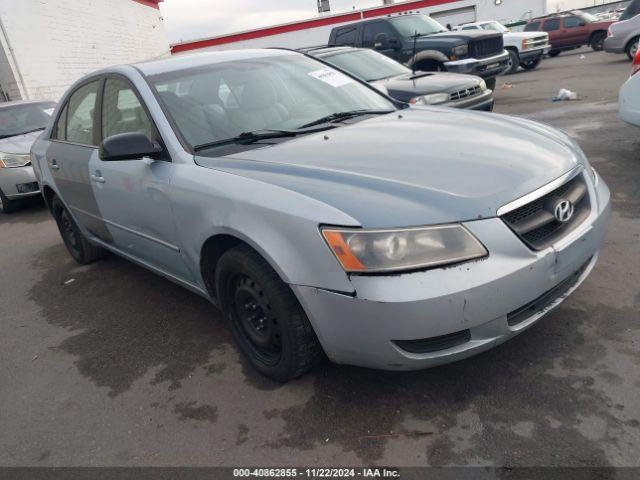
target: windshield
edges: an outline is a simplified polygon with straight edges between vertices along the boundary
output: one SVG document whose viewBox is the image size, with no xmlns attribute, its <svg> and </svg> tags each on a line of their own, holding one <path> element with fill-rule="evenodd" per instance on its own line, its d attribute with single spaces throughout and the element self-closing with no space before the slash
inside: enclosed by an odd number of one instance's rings
<svg viewBox="0 0 640 480">
<path fill-rule="evenodd" d="M 505 33 L 509 32 L 509 29 L 508 29 L 500 23 L 496 21 L 490 21 L 492 22 L 488 22 L 481 25 L 482 29 L 487 30 L 491 30 L 503 33 Z"/>
<path fill-rule="evenodd" d="M 425 15 L 409 15 L 405 16 L 392 18 L 390 21 L 405 39 L 417 34 L 423 36 L 443 32 L 447 32 L 447 29 L 434 19 Z"/>
<path fill-rule="evenodd" d="M 575 14 L 577 16 L 584 20 L 587 23 L 597 22 L 600 21 L 597 17 L 589 13 L 580 11 L 576 11 Z"/>
<path fill-rule="evenodd" d="M 358 110 L 396 110 L 395 105 L 376 91 L 317 61 L 302 55 L 275 55 L 267 57 L 216 63 L 197 69 L 176 71 L 151 77 L 151 81 L 179 131 L 191 147 L 232 139 L 244 133 L 265 130 L 295 130 L 332 114 Z"/>
<path fill-rule="evenodd" d="M 410 69 L 384 55 L 372 50 L 354 50 L 322 58 L 326 61 L 366 81 L 372 81 L 379 80 L 411 73 Z"/>
<path fill-rule="evenodd" d="M 51 116 L 55 108 L 55 103 L 48 102 L 36 103 L 17 105 L 9 107 L 0 108 L 0 138 L 5 138 L 22 134 L 45 128 L 51 120 Z"/>
</svg>

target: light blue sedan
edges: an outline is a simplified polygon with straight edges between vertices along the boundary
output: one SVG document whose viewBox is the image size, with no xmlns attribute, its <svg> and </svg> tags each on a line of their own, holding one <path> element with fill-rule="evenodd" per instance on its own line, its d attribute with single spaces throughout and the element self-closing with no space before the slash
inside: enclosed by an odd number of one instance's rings
<svg viewBox="0 0 640 480">
<path fill-rule="evenodd" d="M 241 350 L 261 373 L 282 382 L 301 375 L 326 356 L 336 362 L 390 370 L 418 369 L 458 360 L 494 347 L 528 328 L 568 296 L 591 272 L 602 244 L 610 208 L 610 193 L 573 140 L 555 129 L 522 119 L 436 107 L 409 107 L 392 100 L 369 85 L 303 54 L 278 50 L 249 50 L 200 54 L 102 70 L 78 81 L 61 100 L 53 123 L 32 147 L 40 186 L 70 254 L 81 264 L 92 262 L 110 250 L 208 298 L 222 309 Z"/>
</svg>

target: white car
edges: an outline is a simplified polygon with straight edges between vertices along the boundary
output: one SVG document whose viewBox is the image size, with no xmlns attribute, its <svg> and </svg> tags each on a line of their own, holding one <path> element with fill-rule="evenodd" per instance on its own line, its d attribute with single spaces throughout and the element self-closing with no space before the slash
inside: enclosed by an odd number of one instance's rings
<svg viewBox="0 0 640 480">
<path fill-rule="evenodd" d="M 631 76 L 621 88 L 619 98 L 619 114 L 621 119 L 628 123 L 636 126 L 640 126 L 640 51 L 638 51 L 635 57 Z"/>
<path fill-rule="evenodd" d="M 493 30 L 503 33 L 504 47 L 509 53 L 510 57 L 509 64 L 509 68 L 504 72 L 508 74 L 516 73 L 520 66 L 527 70 L 535 69 L 540 63 L 544 55 L 550 51 L 551 47 L 548 33 L 542 32 L 513 32 L 497 21 L 484 21 L 480 22 L 468 23 L 456 27 L 456 30 Z"/>
</svg>

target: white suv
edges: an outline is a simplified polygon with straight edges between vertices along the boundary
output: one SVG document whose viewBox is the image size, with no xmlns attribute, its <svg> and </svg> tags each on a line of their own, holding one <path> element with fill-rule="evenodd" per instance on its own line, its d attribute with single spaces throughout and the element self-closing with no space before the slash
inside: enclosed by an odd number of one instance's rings
<svg viewBox="0 0 640 480">
<path fill-rule="evenodd" d="M 513 32 L 497 21 L 485 21 L 481 22 L 468 23 L 458 26 L 455 30 L 493 30 L 503 33 L 504 43 L 504 47 L 510 54 L 509 67 L 505 73 L 510 74 L 517 72 L 520 66 L 527 70 L 535 69 L 539 64 L 545 54 L 549 52 L 551 48 L 548 33 L 542 32 Z"/>
</svg>

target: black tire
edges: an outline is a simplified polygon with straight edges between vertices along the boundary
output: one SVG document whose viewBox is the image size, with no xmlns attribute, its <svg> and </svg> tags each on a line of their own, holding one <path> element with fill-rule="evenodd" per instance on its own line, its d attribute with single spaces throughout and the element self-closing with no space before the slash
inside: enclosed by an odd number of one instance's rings
<svg viewBox="0 0 640 480">
<path fill-rule="evenodd" d="M 607 37 L 607 33 L 605 32 L 595 32 L 597 33 L 593 34 L 590 40 L 590 44 L 591 48 L 595 51 L 602 51 L 604 48 L 604 42 Z"/>
<path fill-rule="evenodd" d="M 6 214 L 11 213 L 17 210 L 19 206 L 19 202 L 15 200 L 9 200 L 0 189 L 0 212 Z"/>
<path fill-rule="evenodd" d="M 538 67 L 542 61 L 542 57 L 539 57 L 539 58 L 525 62 L 522 62 L 520 65 L 523 69 L 528 70 L 532 70 Z"/>
<path fill-rule="evenodd" d="M 559 50 L 552 50 L 548 52 L 548 56 L 554 58 L 552 57 L 557 57 L 562 52 Z"/>
<path fill-rule="evenodd" d="M 444 64 L 435 60 L 424 60 L 419 62 L 416 66 L 416 71 L 429 72 L 442 72 L 446 71 Z"/>
<path fill-rule="evenodd" d="M 512 49 L 508 49 L 507 51 L 509 54 L 509 68 L 505 71 L 505 75 L 515 74 L 517 72 L 520 65 L 520 60 L 519 55 L 517 51 Z"/>
<path fill-rule="evenodd" d="M 626 45 L 625 51 L 627 55 L 630 60 L 634 60 L 636 54 L 638 49 L 638 45 L 640 41 L 640 37 L 637 37 L 633 39 Z"/>
<path fill-rule="evenodd" d="M 105 250 L 90 243 L 85 237 L 79 229 L 73 218 L 58 197 L 53 197 L 51 204 L 52 212 L 65 245 L 67 249 L 76 262 L 83 265 L 93 263 L 105 255 Z"/>
<path fill-rule="evenodd" d="M 220 307 L 224 315 L 229 321 L 235 338 L 240 350 L 257 370 L 267 377 L 280 382 L 285 382 L 303 375 L 317 364 L 324 356 L 321 346 L 305 313 L 289 287 L 260 255 L 247 245 L 240 245 L 229 250 L 221 257 L 216 267 L 215 282 Z"/>
<path fill-rule="evenodd" d="M 495 91 L 496 83 L 497 83 L 497 79 L 496 77 L 493 77 L 485 79 L 485 82 L 488 88 Z"/>
</svg>

